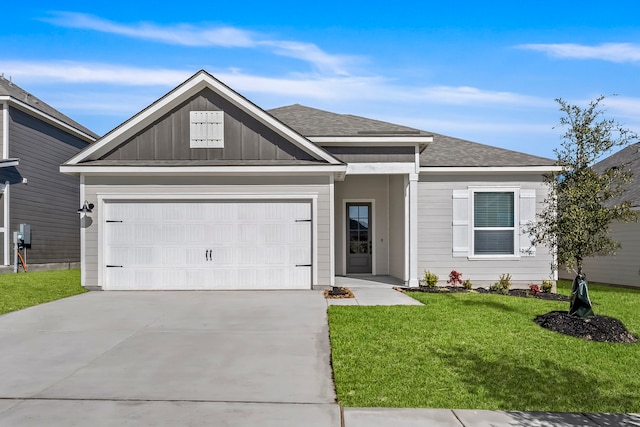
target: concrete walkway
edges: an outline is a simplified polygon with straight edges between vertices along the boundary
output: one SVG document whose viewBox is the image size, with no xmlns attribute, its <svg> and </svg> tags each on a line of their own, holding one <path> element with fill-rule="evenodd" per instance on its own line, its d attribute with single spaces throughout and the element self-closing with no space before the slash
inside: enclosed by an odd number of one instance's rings
<svg viewBox="0 0 640 427">
<path fill-rule="evenodd" d="M 347 287 L 353 292 L 354 298 L 327 299 L 327 305 L 356 305 L 369 306 L 382 305 L 386 306 L 397 305 L 423 305 L 422 303 L 392 288 L 403 284 L 390 276 L 351 276 L 349 277 L 335 277 L 336 286 Z"/>
</svg>

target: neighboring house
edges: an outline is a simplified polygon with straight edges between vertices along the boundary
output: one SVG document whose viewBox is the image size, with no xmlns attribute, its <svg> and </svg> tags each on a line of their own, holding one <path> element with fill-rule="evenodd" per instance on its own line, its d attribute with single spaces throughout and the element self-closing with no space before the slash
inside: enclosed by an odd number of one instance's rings
<svg viewBox="0 0 640 427">
<path fill-rule="evenodd" d="M 83 286 L 107 289 L 304 289 L 335 284 L 334 276 L 355 274 L 390 275 L 416 287 L 426 268 L 444 279 L 453 268 L 478 285 L 494 283 L 501 273 L 511 273 L 515 283 L 522 285 L 548 278 L 551 256 L 542 248 L 533 248 L 520 227 L 533 219 L 546 194 L 541 174 L 555 168 L 552 160 L 465 141 L 394 124 L 295 105 L 265 111 L 203 70 L 63 164 L 60 171 L 80 176 L 81 197 L 96 206 L 85 218 L 81 229 Z"/>
<path fill-rule="evenodd" d="M 80 240 L 78 210 L 80 206 L 79 181 L 77 177 L 60 173 L 59 165 L 95 140 L 98 136 L 3 77 L 0 80 L 0 146 L 2 155 L 0 163 L 0 265 L 8 266 L 13 264 L 13 232 L 18 231 L 21 223 L 31 226 L 31 244 L 27 251 L 26 261 L 28 266 L 37 264 L 42 268 L 57 268 L 80 262 Z M 0 268 L 3 271 L 13 271 L 12 268 Z"/>
<path fill-rule="evenodd" d="M 615 240 L 621 243 L 622 247 L 618 250 L 615 256 L 600 256 L 588 258 L 583 261 L 583 269 L 589 282 L 595 282 L 628 286 L 640 287 L 640 222 L 613 222 L 610 228 L 610 236 Z M 633 181 L 625 186 L 625 191 L 621 196 L 611 201 L 611 205 L 621 204 L 624 200 L 630 202 L 633 210 L 640 214 L 640 161 L 640 143 L 636 143 L 625 148 L 594 165 L 595 169 L 600 172 L 611 167 L 621 167 L 628 168 L 633 174 Z M 574 273 L 560 270 L 560 278 L 571 279 L 575 277 Z"/>
</svg>

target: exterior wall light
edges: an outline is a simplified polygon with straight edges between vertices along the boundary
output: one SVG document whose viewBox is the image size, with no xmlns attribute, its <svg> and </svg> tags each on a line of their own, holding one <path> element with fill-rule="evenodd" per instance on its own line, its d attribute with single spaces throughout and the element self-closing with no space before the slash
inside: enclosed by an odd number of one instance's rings
<svg viewBox="0 0 640 427">
<path fill-rule="evenodd" d="M 83 205 L 79 210 L 78 208 L 77 213 L 82 214 L 84 214 L 91 213 L 93 208 L 94 208 L 94 204 L 90 203 L 89 203 L 85 200 Z"/>
</svg>

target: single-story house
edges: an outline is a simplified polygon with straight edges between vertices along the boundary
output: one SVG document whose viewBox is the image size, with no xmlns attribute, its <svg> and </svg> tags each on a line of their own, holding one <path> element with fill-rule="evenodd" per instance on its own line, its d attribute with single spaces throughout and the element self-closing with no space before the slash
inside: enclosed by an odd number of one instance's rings
<svg viewBox="0 0 640 427">
<path fill-rule="evenodd" d="M 416 287 L 426 269 L 438 274 L 443 282 L 454 268 L 478 285 L 494 283 L 502 273 L 511 273 L 514 283 L 522 285 L 548 278 L 552 257 L 544 248 L 534 248 L 522 229 L 541 207 L 546 193 L 541 174 L 555 168 L 552 160 L 462 140 L 399 125 L 296 105 L 265 111 L 205 71 L 201 71 L 67 161 L 60 171 L 80 177 L 80 196 L 94 207 L 83 219 L 81 233 L 83 286 L 108 290 L 153 289 L 307 289 L 334 285 L 336 275 L 388 275 Z"/>
<path fill-rule="evenodd" d="M 26 250 L 26 261 L 28 268 L 63 268 L 80 261 L 80 241 L 79 220 L 77 211 L 80 206 L 79 177 L 61 173 L 59 165 L 97 139 L 97 135 L 21 88 L 10 80 L 0 75 L 0 265 L 0 271 L 12 272 L 14 259 L 13 233 L 21 231 L 21 223 Z"/>
<path fill-rule="evenodd" d="M 640 287 L 640 222 L 613 222 L 610 228 L 610 236 L 615 240 L 621 243 L 621 248 L 617 251 L 616 255 L 591 257 L 583 260 L 583 269 L 589 281 L 602 283 L 636 287 Z M 631 209 L 640 215 L 640 161 L 640 143 L 635 143 L 602 160 L 594 165 L 594 169 L 600 172 L 612 167 L 625 167 L 633 173 L 633 181 L 625 186 L 624 191 L 622 195 L 610 201 L 611 205 L 618 205 L 625 201 L 631 202 Z M 560 277 L 566 279 L 573 279 L 574 273 L 560 270 Z"/>
</svg>

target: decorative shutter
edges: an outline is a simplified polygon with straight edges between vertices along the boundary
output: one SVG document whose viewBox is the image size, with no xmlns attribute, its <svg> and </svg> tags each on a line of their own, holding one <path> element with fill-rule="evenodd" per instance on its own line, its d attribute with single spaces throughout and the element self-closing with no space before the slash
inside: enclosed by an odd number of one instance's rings
<svg viewBox="0 0 640 427">
<path fill-rule="evenodd" d="M 190 111 L 190 148 L 224 148 L 224 115 L 223 111 Z"/>
<path fill-rule="evenodd" d="M 470 233 L 469 206 L 469 190 L 453 190 L 453 210 L 452 227 L 453 231 L 452 235 L 453 257 L 465 257 L 469 256 Z"/>
<path fill-rule="evenodd" d="M 520 226 L 520 256 L 535 256 L 536 252 L 536 247 L 531 243 L 531 238 L 525 229 L 530 223 L 535 223 L 536 219 L 536 189 L 521 189 L 519 199 L 520 199 L 519 210 L 519 214 L 520 218 L 519 222 Z"/>
</svg>

